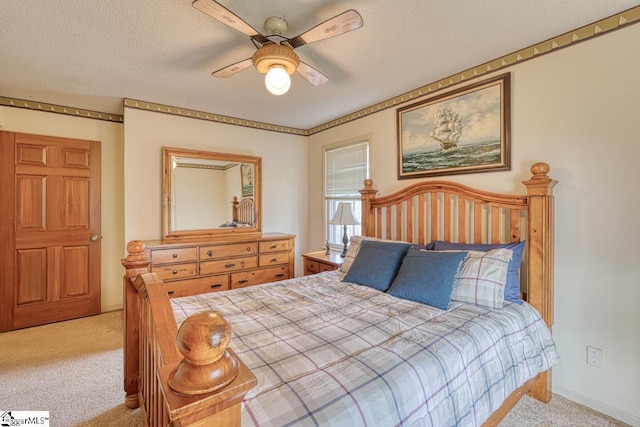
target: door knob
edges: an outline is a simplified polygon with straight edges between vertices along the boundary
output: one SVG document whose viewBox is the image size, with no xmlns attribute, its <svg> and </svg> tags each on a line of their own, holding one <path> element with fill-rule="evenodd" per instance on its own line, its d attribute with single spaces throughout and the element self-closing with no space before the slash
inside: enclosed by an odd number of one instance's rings
<svg viewBox="0 0 640 427">
<path fill-rule="evenodd" d="M 90 240 L 93 242 L 94 242 L 98 241 L 101 236 L 97 235 L 98 234 L 94 234 L 90 236 Z"/>
</svg>

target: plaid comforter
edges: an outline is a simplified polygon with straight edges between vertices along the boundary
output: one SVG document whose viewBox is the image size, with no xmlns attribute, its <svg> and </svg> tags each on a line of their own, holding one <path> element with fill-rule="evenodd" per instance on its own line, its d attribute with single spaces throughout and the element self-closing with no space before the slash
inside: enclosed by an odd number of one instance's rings
<svg viewBox="0 0 640 427">
<path fill-rule="evenodd" d="M 342 282 L 343 273 L 334 271 L 248 288 L 173 299 L 172 304 L 179 325 L 188 316 L 204 309 L 214 308 L 225 314 L 233 328 L 232 347 L 258 378 L 258 385 L 247 394 L 243 405 L 242 426 L 397 426 L 476 426 L 486 420 L 512 391 L 537 374 L 558 362 L 558 356 L 549 331 L 535 309 L 527 304 L 508 304 L 502 311 L 492 311 L 469 304 L 455 303 L 446 311 L 391 296 L 368 287 Z"/>
</svg>

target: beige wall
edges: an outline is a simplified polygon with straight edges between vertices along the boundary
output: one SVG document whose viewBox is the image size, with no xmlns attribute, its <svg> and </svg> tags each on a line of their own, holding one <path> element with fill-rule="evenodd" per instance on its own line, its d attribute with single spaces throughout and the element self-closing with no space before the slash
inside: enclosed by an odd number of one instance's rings
<svg viewBox="0 0 640 427">
<path fill-rule="evenodd" d="M 122 279 L 123 271 L 120 261 L 124 254 L 123 175 L 123 125 L 118 123 L 75 117 L 52 113 L 0 106 L 0 130 L 101 141 L 101 220 L 103 236 L 101 250 L 101 306 L 103 312 L 122 308 Z"/>
<path fill-rule="evenodd" d="M 306 235 L 307 225 L 307 150 L 305 137 L 221 124 L 208 121 L 125 108 L 125 237 L 127 241 L 134 239 L 150 240 L 161 238 L 162 210 L 162 189 L 161 146 L 184 148 L 262 157 L 262 232 L 280 232 L 296 234 L 296 271 L 298 275 L 302 273 L 300 251 L 307 247 Z"/>
<path fill-rule="evenodd" d="M 640 227 L 637 220 L 640 209 L 640 188 L 637 184 L 640 154 L 640 56 L 637 52 L 640 35 L 640 25 L 635 25 L 512 67 L 512 171 L 452 176 L 452 180 L 496 191 L 524 193 L 524 187 L 519 182 L 529 177 L 529 166 L 536 161 L 547 161 L 551 166 L 551 176 L 561 182 L 556 186 L 555 309 L 554 333 L 563 362 L 553 370 L 554 391 L 632 424 L 640 425 L 640 312 L 637 308 L 640 297 L 640 264 L 635 258 L 635 245 L 640 239 Z M 309 137 L 309 245 L 314 248 L 322 244 L 322 146 L 366 134 L 371 134 L 372 158 L 372 179 L 383 196 L 416 180 L 396 180 L 396 111 L 390 109 Z M 604 349 L 603 368 L 586 365 L 586 345 Z"/>
</svg>

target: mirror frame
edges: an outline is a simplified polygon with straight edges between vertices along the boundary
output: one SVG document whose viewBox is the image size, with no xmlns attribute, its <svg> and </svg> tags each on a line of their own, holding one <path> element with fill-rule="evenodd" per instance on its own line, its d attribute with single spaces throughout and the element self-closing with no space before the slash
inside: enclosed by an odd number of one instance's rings
<svg viewBox="0 0 640 427">
<path fill-rule="evenodd" d="M 236 235 L 240 237 L 261 236 L 261 157 L 239 155 L 206 151 L 166 147 L 162 147 L 163 167 L 163 239 L 170 239 L 204 237 L 227 237 Z M 186 157 L 203 160 L 213 160 L 252 164 L 254 168 L 253 182 L 254 186 L 254 196 L 253 194 L 255 220 L 254 227 L 239 228 L 233 227 L 225 227 L 206 229 L 184 230 L 171 230 L 172 216 L 172 193 L 173 189 L 171 164 L 173 156 Z M 230 209 L 233 201 L 228 200 Z M 231 209 L 229 217 L 231 219 L 232 211 Z"/>
</svg>

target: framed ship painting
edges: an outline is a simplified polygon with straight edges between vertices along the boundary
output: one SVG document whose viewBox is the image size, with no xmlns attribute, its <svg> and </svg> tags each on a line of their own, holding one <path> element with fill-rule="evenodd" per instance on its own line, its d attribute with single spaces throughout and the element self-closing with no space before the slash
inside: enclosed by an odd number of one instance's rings
<svg viewBox="0 0 640 427">
<path fill-rule="evenodd" d="M 398 179 L 404 179 L 432 176 L 503 170 L 510 170 L 510 76 L 508 73 L 466 87 L 401 108 L 397 109 L 398 137 Z"/>
<path fill-rule="evenodd" d="M 244 198 L 249 197 L 253 197 L 253 165 L 251 164 L 241 163 L 241 177 L 242 197 Z"/>
</svg>

